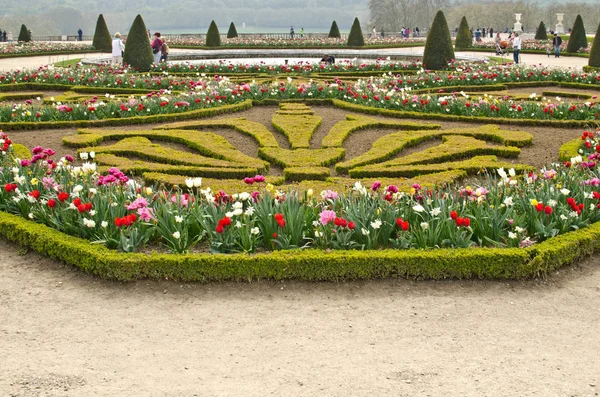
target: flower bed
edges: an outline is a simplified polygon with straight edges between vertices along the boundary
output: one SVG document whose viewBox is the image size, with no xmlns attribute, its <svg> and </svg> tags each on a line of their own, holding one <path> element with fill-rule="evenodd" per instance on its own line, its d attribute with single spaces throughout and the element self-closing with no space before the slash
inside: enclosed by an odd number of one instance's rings
<svg viewBox="0 0 600 397">
<path fill-rule="evenodd" d="M 0 58 L 6 58 L 28 56 L 57 55 L 86 53 L 99 52 L 92 47 L 94 46 L 77 43 L 63 43 L 36 41 L 37 42 L 21 43 L 10 43 L 0 46 Z"/>
<path fill-rule="evenodd" d="M 168 190 L 140 185 L 115 169 L 99 175 L 94 164 L 72 165 L 72 158 L 53 160 L 53 150 L 35 147 L 31 160 L 15 160 L 12 145 L 7 136 L 2 137 L 2 171 L 0 175 L 0 232 L 10 239 L 104 277 L 126 280 L 143 277 L 206 281 L 221 280 L 285 279 L 324 280 L 406 276 L 434 278 L 457 277 L 485 277 L 506 278 L 539 276 L 598 248 L 600 210 L 598 210 L 600 180 L 593 160 L 598 142 L 598 133 L 584 133 L 581 150 L 588 158 L 574 158 L 567 164 L 521 175 L 501 169 L 478 187 L 445 187 L 431 190 L 415 185 L 410 192 L 400 192 L 396 186 L 377 183 L 365 187 L 357 183 L 346 193 L 325 190 L 319 194 L 309 190 L 302 193 L 277 191 L 260 175 L 246 178 L 247 192 L 213 192 L 198 178 L 188 178 L 184 190 Z M 162 244 L 173 253 L 185 253 L 199 245 L 201 250 L 228 253 L 248 253 L 272 250 L 281 252 L 225 256 L 205 254 L 179 256 L 118 253 L 78 238 L 100 242 L 108 247 L 127 252 L 139 251 L 146 245 Z M 401 248 L 454 248 L 419 251 Z M 314 249 L 301 252 L 288 250 L 300 247 Z M 394 247 L 401 250 L 368 251 Z M 327 255 L 322 249 L 336 250 Z M 16 214 L 28 221 L 6 213 Z"/>
</svg>

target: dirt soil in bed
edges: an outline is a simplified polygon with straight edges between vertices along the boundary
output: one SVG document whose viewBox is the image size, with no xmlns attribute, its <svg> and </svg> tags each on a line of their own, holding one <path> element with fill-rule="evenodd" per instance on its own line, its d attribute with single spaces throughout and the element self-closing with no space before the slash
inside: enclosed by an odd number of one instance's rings
<svg viewBox="0 0 600 397">
<path fill-rule="evenodd" d="M 560 146 L 566 142 L 580 136 L 583 130 L 579 128 L 569 129 L 565 128 L 500 125 L 503 129 L 527 131 L 534 136 L 533 144 L 522 149 L 522 153 L 518 159 L 511 159 L 507 161 L 533 165 L 540 168 L 557 160 Z M 23 144 L 30 148 L 38 145 L 54 148 L 59 156 L 75 153 L 75 149 L 61 145 L 63 136 L 75 134 L 77 129 L 68 129 L 37 130 L 31 131 L 12 131 L 8 132 L 14 142 Z M 368 151 L 375 140 L 396 130 L 381 128 L 354 132 L 348 137 L 343 146 L 346 150 L 346 160 L 353 158 Z M 315 149 L 320 147 L 322 140 L 336 123 L 343 120 L 351 112 L 326 106 L 313 106 L 315 113 L 323 118 L 323 122 L 311 139 L 311 147 Z M 278 107 L 255 107 L 247 111 L 215 117 L 214 119 L 237 117 L 245 117 L 250 120 L 262 123 L 273 133 L 282 148 L 289 148 L 287 138 L 273 128 L 271 121 Z M 233 145 L 245 154 L 252 156 L 257 156 L 258 146 L 252 138 L 230 129 L 209 128 L 207 129 L 223 136 Z M 440 124 L 443 129 L 454 128 L 473 128 L 479 124 L 448 122 L 409 120 L 404 121 Z M 151 129 L 155 124 L 121 127 L 108 127 L 108 129 Z M 424 149 L 431 146 L 431 142 L 411 148 L 410 152 Z M 181 150 L 187 150 L 184 145 L 166 144 Z M 281 169 L 275 168 L 273 174 L 281 174 Z M 481 124 L 493 124 L 493 119 Z M 387 118 L 375 116 L 368 116 L 381 119 Z M 408 150 L 398 155 L 408 154 Z M 104 144 L 112 144 L 115 142 L 107 142 Z"/>
<path fill-rule="evenodd" d="M 254 283 L 197 284 L 145 281 L 122 283 L 102 281 L 33 253 L 27 253 L 0 238 L 0 396 L 296 396 L 597 396 L 600 386 L 600 340 L 597 333 L 600 325 L 600 259 L 595 257 L 551 275 L 548 280 L 524 281 L 418 281 L 396 280 L 337 283 L 262 282 Z"/>
</svg>

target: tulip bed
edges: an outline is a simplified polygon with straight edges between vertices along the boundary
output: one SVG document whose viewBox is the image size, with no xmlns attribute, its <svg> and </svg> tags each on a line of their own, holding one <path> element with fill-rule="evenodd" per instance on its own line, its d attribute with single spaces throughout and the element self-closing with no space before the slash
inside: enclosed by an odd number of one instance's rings
<svg viewBox="0 0 600 397">
<path fill-rule="evenodd" d="M 598 249 L 600 181 L 596 168 L 599 132 L 587 132 L 559 150 L 562 162 L 541 169 L 513 162 L 534 137 L 528 132 L 481 124 L 482 120 L 563 123 L 580 126 L 597 123 L 594 89 L 600 84 L 594 74 L 576 74 L 547 70 L 490 67 L 490 71 L 456 70 L 434 74 L 422 71 L 412 77 L 388 75 L 347 84 L 340 81 L 325 83 L 284 81 L 271 84 L 233 83 L 226 78 L 191 79 L 159 78 L 127 72 L 130 84 L 117 84 L 123 92 L 94 97 L 74 90 L 58 98 L 36 97 L 19 104 L 0 107 L 9 109 L 2 129 L 80 127 L 75 135 L 64 135 L 63 144 L 77 149 L 74 157 L 55 158 L 54 150 L 35 146 L 31 153 L 2 136 L 0 178 L 0 233 L 19 243 L 103 277 L 126 280 L 144 277 L 202 281 L 276 279 L 330 280 L 383 277 L 468 278 L 516 278 L 541 276 Z M 504 91 L 522 81 L 543 86 L 578 83 L 577 87 L 592 88 L 589 96 L 580 94 L 564 100 L 543 95 L 520 96 L 507 92 L 453 92 L 455 80 L 470 89 L 500 85 Z M 261 123 L 233 115 L 215 119 L 197 119 L 269 104 L 277 104 L 270 121 L 275 133 Z M 114 77 L 124 75 L 83 71 L 82 76 L 68 72 L 73 81 L 52 75 L 53 80 L 70 88 L 90 78 L 98 89 L 114 89 Z M 372 129 L 390 130 L 376 138 L 365 151 L 347 159 L 345 143 L 357 132 Z M 315 134 L 325 121 L 317 107 L 321 103 L 353 111 L 315 142 Z M 219 131 L 235 131 L 248 136 L 258 145 L 258 157 L 251 156 L 231 143 Z M 467 128 L 450 128 L 409 118 L 429 118 L 441 120 L 451 117 L 480 124 Z M 141 78 L 156 87 L 152 93 L 132 94 Z M 145 129 L 104 128 L 135 123 L 158 123 Z M 20 81 L 17 85 L 49 84 L 37 75 L 34 82 Z M 471 187 L 454 183 L 467 177 Z M 450 94 L 416 90 L 452 90 Z M 409 151 L 410 147 L 425 143 L 427 147 Z M 359 113 L 398 117 L 384 119 Z"/>
<path fill-rule="evenodd" d="M 10 43 L 0 46 L 0 58 L 26 57 L 30 56 L 55 55 L 92 53 L 99 52 L 90 45 L 75 43 L 66 43 L 48 42 L 36 41 L 38 42 L 20 43 Z"/>
</svg>

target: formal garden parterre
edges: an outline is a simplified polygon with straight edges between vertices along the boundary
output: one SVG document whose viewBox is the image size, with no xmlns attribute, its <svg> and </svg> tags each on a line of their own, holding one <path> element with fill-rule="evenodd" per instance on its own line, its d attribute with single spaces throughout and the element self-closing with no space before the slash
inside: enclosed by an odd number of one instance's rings
<svg viewBox="0 0 600 397">
<path fill-rule="evenodd" d="M 597 75 L 590 73 L 480 66 L 470 69 L 362 78 L 354 82 L 310 80 L 300 74 L 294 79 L 272 77 L 272 83 L 235 82 L 224 77 L 189 79 L 110 70 L 28 71 L 4 76 L 2 102 L 3 153 L 0 230 L 9 238 L 100 275 L 120 279 L 144 277 L 201 280 L 291 278 L 314 280 L 399 276 L 418 277 L 535 277 L 596 249 L 599 180 L 596 174 Z M 540 94 L 514 94 L 511 89 L 523 89 L 523 82 L 539 87 Z M 77 87 L 106 90 L 108 95 L 86 93 Z M 568 96 L 573 87 L 584 92 Z M 28 150 L 11 142 L 24 143 Z"/>
</svg>

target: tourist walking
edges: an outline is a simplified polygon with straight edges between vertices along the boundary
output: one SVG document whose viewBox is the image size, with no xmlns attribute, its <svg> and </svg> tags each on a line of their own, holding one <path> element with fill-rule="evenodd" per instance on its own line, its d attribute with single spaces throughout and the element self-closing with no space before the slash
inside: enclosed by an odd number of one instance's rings
<svg viewBox="0 0 600 397">
<path fill-rule="evenodd" d="M 519 64 L 519 57 L 521 49 L 521 38 L 520 38 L 518 33 L 514 32 L 513 47 L 513 56 L 514 62 L 515 64 Z"/>
<path fill-rule="evenodd" d="M 293 41 L 295 33 L 294 30 L 293 26 L 291 26 L 290 29 L 290 37 Z"/>
<path fill-rule="evenodd" d="M 161 50 L 163 42 L 162 43 L 161 37 L 161 33 L 159 32 L 155 32 L 154 36 L 155 38 L 151 45 L 153 51 L 154 57 L 154 64 L 158 65 L 160 61 L 161 57 Z"/>
<path fill-rule="evenodd" d="M 78 31 L 78 41 L 82 41 L 83 36 L 83 32 L 81 28 L 79 28 Z"/>
<path fill-rule="evenodd" d="M 121 38 L 121 34 L 118 32 L 116 32 L 112 41 L 112 50 L 111 54 L 112 58 L 112 65 L 118 65 L 122 64 L 123 54 L 125 47 Z"/>
<path fill-rule="evenodd" d="M 300 33 L 300 37 L 303 38 L 304 38 L 304 28 L 301 28 Z"/>
<path fill-rule="evenodd" d="M 555 54 L 555 58 L 559 58 L 560 56 L 562 42 L 562 38 L 556 33 L 555 32 L 552 42 L 552 46 L 553 44 Z"/>
<path fill-rule="evenodd" d="M 166 40 L 163 36 L 162 40 L 163 42 L 161 49 L 161 56 L 160 61 L 163 62 L 167 62 L 168 58 L 169 48 L 167 44 L 166 45 Z"/>
<path fill-rule="evenodd" d="M 420 37 L 420 32 L 418 27 L 415 27 L 415 35 L 416 37 Z"/>
</svg>

